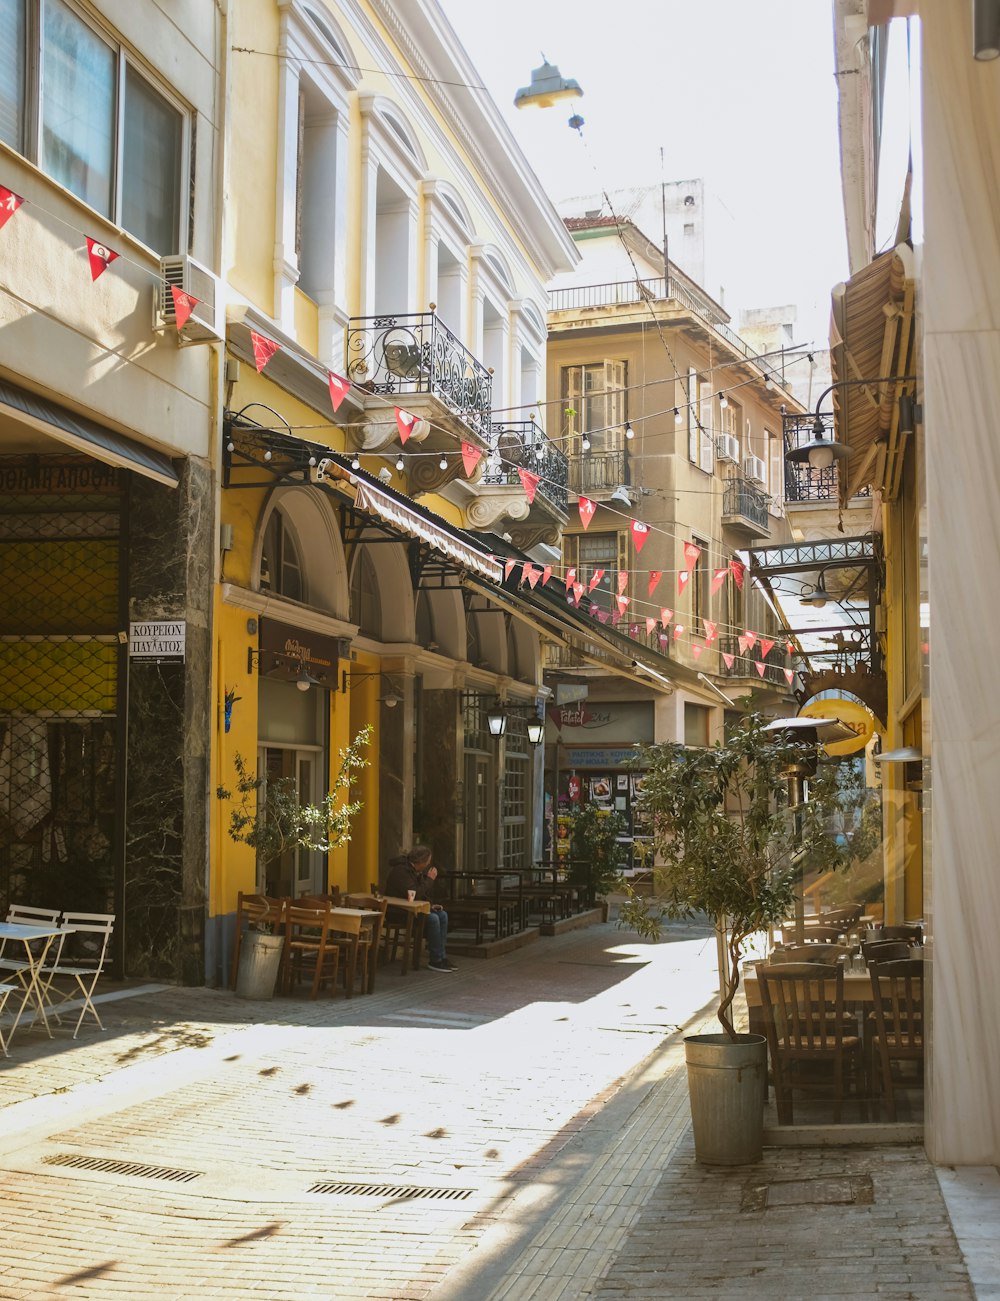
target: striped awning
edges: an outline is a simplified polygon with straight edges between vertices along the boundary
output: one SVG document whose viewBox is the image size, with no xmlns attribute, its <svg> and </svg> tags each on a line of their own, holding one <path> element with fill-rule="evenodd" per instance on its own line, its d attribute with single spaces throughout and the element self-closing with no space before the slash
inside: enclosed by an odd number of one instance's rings
<svg viewBox="0 0 1000 1301">
<path fill-rule="evenodd" d="M 465 570 L 486 577 L 499 584 L 503 578 L 503 566 L 494 556 L 465 539 L 457 530 L 452 530 L 444 520 L 434 521 L 425 514 L 363 479 L 357 479 L 355 503 L 357 508 L 390 525 L 396 530 L 433 548 Z"/>
</svg>

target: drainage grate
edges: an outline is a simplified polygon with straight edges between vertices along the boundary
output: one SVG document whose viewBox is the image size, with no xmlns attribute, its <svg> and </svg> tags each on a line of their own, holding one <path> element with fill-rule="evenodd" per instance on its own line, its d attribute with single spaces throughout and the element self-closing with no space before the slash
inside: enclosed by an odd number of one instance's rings
<svg viewBox="0 0 1000 1301">
<path fill-rule="evenodd" d="M 58 1154 L 41 1158 L 45 1164 L 91 1171 L 163 1180 L 178 1183 L 187 1183 L 201 1177 L 204 1172 L 191 1171 L 125 1161 L 67 1154 Z"/>
<path fill-rule="evenodd" d="M 350 1196 L 390 1198 L 397 1200 L 413 1200 L 417 1199 L 449 1201 L 462 1201 L 470 1197 L 474 1190 L 466 1188 L 444 1188 L 339 1182 L 320 1182 L 309 1188 L 307 1192 L 314 1193 Z"/>
</svg>

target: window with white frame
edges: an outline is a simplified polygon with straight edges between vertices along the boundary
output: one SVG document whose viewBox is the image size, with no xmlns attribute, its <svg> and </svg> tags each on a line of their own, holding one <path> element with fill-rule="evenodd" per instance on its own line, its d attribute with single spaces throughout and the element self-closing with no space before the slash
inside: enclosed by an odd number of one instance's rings
<svg viewBox="0 0 1000 1301">
<path fill-rule="evenodd" d="M 92 22 L 66 0 L 0 0 L 0 138 L 91 207 L 161 254 L 175 253 L 185 246 L 187 152 L 189 145 L 189 118 L 181 106 L 141 68 L 130 52 L 107 31 Z"/>
<path fill-rule="evenodd" d="M 784 461 L 782 439 L 765 428 L 764 434 L 769 468 L 768 473 L 768 487 L 770 495 L 770 508 L 773 514 L 781 514 L 783 510 L 784 496 Z"/>
<path fill-rule="evenodd" d="M 627 365 L 625 361 L 606 360 L 594 364 L 565 367 L 562 373 L 562 387 L 568 436 L 568 453 L 573 456 L 580 455 L 582 435 L 587 435 L 591 445 L 591 452 L 597 454 L 619 451 L 623 446 L 624 424 L 627 417 Z"/>
<path fill-rule="evenodd" d="M 697 444 L 698 454 L 696 462 L 701 470 L 711 474 L 714 469 L 714 394 L 710 383 L 703 381 L 698 386 L 697 425 Z"/>
<path fill-rule="evenodd" d="M 529 804 L 529 781 L 530 765 L 526 753 L 512 753 L 512 747 L 508 742 L 504 772 L 502 815 L 503 832 L 502 863 L 504 871 L 526 867 L 528 862 Z"/>
</svg>

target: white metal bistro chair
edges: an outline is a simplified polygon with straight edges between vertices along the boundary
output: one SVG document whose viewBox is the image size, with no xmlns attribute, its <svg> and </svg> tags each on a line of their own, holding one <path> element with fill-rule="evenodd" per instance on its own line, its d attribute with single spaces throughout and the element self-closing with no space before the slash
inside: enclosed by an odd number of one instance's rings
<svg viewBox="0 0 1000 1301">
<path fill-rule="evenodd" d="M 5 1005 L 11 994 L 17 991 L 18 987 L 14 985 L 5 983 L 0 983 L 0 1016 L 2 1016 Z M 0 1023 L 0 1049 L 2 1049 L 4 1056 L 9 1056 L 7 1044 L 9 1037 L 9 1033 L 6 1039 L 4 1036 L 2 1023 Z"/>
<path fill-rule="evenodd" d="M 73 1034 L 76 1039 L 85 1016 L 90 1011 L 100 1029 L 104 1028 L 93 1001 L 93 992 L 108 960 L 108 952 L 115 919 L 115 914 L 64 912 L 61 923 L 67 931 L 59 958 L 53 963 L 46 963 L 42 970 L 43 995 L 57 1021 L 62 1024 L 57 1007 L 80 994 L 83 1004 Z M 61 979 L 72 982 L 64 989 L 58 983 Z"/>
<path fill-rule="evenodd" d="M 12 923 L 26 925 L 56 925 L 60 923 L 61 911 L 10 903 L 5 921 Z M 0 938 L 0 971 L 13 973 L 19 977 L 29 966 L 24 956 L 24 950 L 20 941 L 14 942 Z M 53 963 L 59 959 L 54 954 L 51 959 Z M 30 941 L 35 945 L 40 945 L 40 941 Z M 61 938 L 55 943 L 61 943 Z"/>
</svg>

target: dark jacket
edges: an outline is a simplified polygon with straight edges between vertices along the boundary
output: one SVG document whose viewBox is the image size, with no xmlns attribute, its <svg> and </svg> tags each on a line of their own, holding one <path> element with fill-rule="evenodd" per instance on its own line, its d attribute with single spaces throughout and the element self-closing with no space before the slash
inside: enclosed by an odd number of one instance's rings
<svg viewBox="0 0 1000 1301">
<path fill-rule="evenodd" d="M 387 896 L 406 899 L 408 890 L 415 890 L 417 900 L 433 901 L 434 882 L 428 879 L 425 872 L 418 872 L 404 855 L 391 860 L 385 881 L 384 892 Z"/>
</svg>

